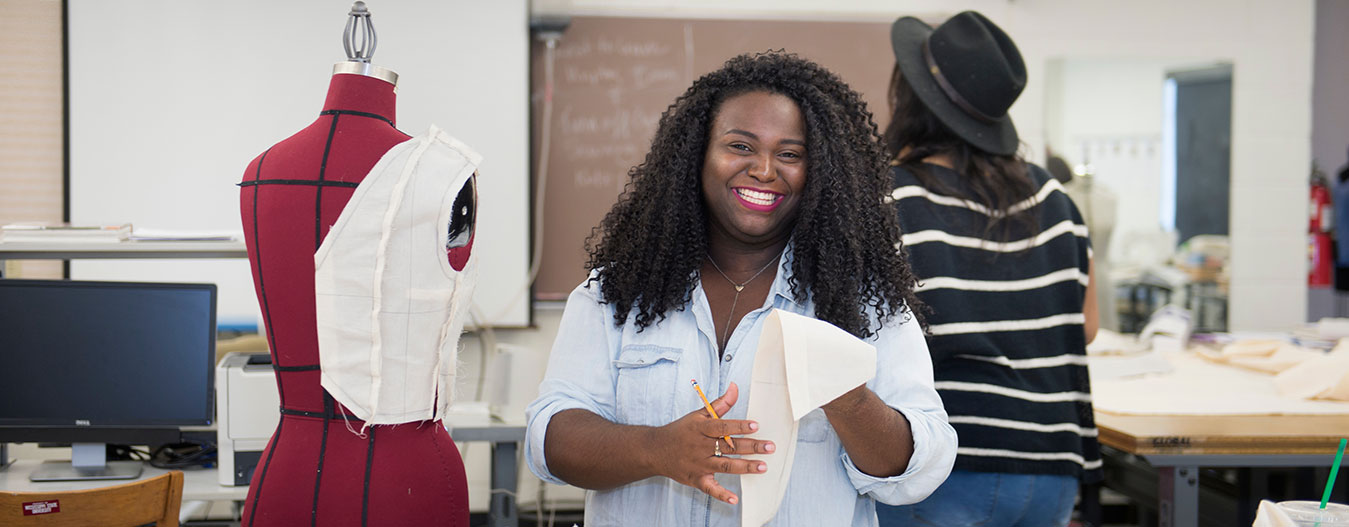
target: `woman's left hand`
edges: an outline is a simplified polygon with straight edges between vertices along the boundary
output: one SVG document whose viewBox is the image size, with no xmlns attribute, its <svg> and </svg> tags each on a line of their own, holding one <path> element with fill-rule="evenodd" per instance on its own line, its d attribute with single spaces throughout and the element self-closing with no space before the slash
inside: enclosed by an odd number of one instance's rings
<svg viewBox="0 0 1349 527">
<path fill-rule="evenodd" d="M 913 438 L 907 419 L 902 413 L 887 405 L 864 384 L 823 405 L 825 414 L 855 466 L 863 472 L 878 477 L 896 476 L 904 472 L 913 453 Z"/>
</svg>

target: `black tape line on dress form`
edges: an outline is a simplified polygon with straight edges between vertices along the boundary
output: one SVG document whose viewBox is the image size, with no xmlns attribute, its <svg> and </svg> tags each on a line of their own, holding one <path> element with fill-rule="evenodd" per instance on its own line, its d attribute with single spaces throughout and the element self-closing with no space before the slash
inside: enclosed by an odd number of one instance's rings
<svg viewBox="0 0 1349 527">
<path fill-rule="evenodd" d="M 371 118 L 381 120 L 387 123 L 391 126 L 395 126 L 393 122 L 390 118 L 378 114 L 351 110 L 327 110 L 321 112 L 321 115 L 350 115 Z"/>
<path fill-rule="evenodd" d="M 327 187 L 335 187 L 356 188 L 360 184 L 357 182 L 318 180 L 273 179 L 267 180 L 244 181 L 235 185 L 241 187 L 265 185 L 291 185 L 304 186 Z"/>
<path fill-rule="evenodd" d="M 249 519 L 245 526 L 250 527 L 254 524 L 254 518 L 262 498 L 267 474 L 273 454 L 279 447 L 285 422 L 283 420 L 278 422 L 277 428 L 273 435 L 270 447 L 267 451 L 267 456 L 263 464 L 262 471 L 258 477 L 256 493 L 252 497 L 252 507 L 249 512 Z"/>
<path fill-rule="evenodd" d="M 344 412 L 340 412 L 328 407 L 325 399 L 325 411 L 318 412 L 290 409 L 283 407 L 279 408 L 279 413 L 284 416 L 303 417 L 316 418 L 330 420 L 353 420 L 360 421 L 360 418 L 352 414 Z"/>
<path fill-rule="evenodd" d="M 282 372 L 309 372 L 318 371 L 318 364 L 307 364 L 300 367 L 272 367 L 275 371 Z"/>
<path fill-rule="evenodd" d="M 253 234 L 254 247 L 250 257 L 256 265 L 256 277 L 261 297 L 261 309 L 264 316 L 269 349 L 276 350 L 275 331 L 275 326 L 273 325 L 264 277 L 264 268 L 262 262 L 262 253 L 260 247 L 260 232 L 258 220 L 258 192 L 255 188 L 253 195 L 253 209 L 252 213 L 254 236 Z M 267 156 L 272 148 L 268 148 L 259 158 L 255 172 L 255 178 L 254 183 L 261 181 L 261 170 Z M 284 388 L 284 381 L 278 377 L 278 385 L 279 403 L 284 407 L 286 390 Z M 272 353 L 273 368 L 281 367 L 277 362 L 277 354 Z M 250 515 L 250 525 L 252 520 Z"/>
<path fill-rule="evenodd" d="M 321 443 L 315 477 L 315 485 L 313 503 L 311 513 L 311 527 L 318 527 L 317 518 L 319 498 L 324 465 L 326 458 L 326 450 L 328 433 L 330 420 L 324 418 L 323 422 Z M 333 412 L 332 400 L 327 392 L 323 392 L 324 414 L 330 414 Z"/>
<path fill-rule="evenodd" d="M 361 523 L 362 527 L 366 527 L 368 523 L 369 494 L 371 477 L 372 464 L 375 442 L 375 438 L 376 428 L 372 427 L 369 430 L 366 469 L 364 479 L 364 490 L 362 508 L 362 519 Z"/>
<path fill-rule="evenodd" d="M 314 242 L 314 250 L 316 251 L 320 248 L 322 240 L 322 206 L 323 202 L 322 197 L 323 186 L 318 186 L 315 190 Z M 325 181 L 326 167 L 331 151 L 332 144 L 335 137 L 338 123 L 340 115 L 334 115 L 330 127 L 322 156 L 317 180 Z"/>
</svg>

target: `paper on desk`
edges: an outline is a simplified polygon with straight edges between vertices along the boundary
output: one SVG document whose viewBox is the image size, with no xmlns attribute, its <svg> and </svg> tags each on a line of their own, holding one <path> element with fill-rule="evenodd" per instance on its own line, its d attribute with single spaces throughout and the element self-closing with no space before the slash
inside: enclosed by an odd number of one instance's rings
<svg viewBox="0 0 1349 527">
<path fill-rule="evenodd" d="M 180 230 L 135 228 L 130 235 L 130 239 L 136 241 L 230 241 L 243 239 L 242 232 L 235 230 Z"/>
<path fill-rule="evenodd" d="M 1277 340 L 1241 340 L 1227 345 L 1220 350 L 1201 348 L 1196 349 L 1197 356 L 1220 364 L 1226 364 L 1255 371 L 1272 374 L 1277 374 L 1304 362 L 1320 357 L 1323 353 L 1291 343 Z"/>
<path fill-rule="evenodd" d="M 1095 339 L 1087 345 L 1087 355 L 1123 355 L 1139 353 L 1150 351 L 1148 344 L 1139 340 L 1136 335 L 1124 335 L 1105 328 L 1099 328 Z"/>
<path fill-rule="evenodd" d="M 1296 399 L 1279 394 L 1270 375 L 1205 360 L 1190 352 L 1162 354 L 1174 369 L 1169 373 L 1126 378 L 1111 378 L 1098 375 L 1111 368 L 1097 368 L 1098 357 L 1089 358 L 1093 405 L 1096 411 L 1122 415 L 1304 415 L 1349 414 L 1349 403 L 1332 401 Z"/>
<path fill-rule="evenodd" d="M 1173 305 L 1169 305 L 1155 311 L 1147 323 L 1140 332 L 1138 340 L 1149 343 L 1152 349 L 1158 351 L 1180 351 L 1186 348 L 1190 339 L 1193 327 L 1191 312 Z"/>
<path fill-rule="evenodd" d="M 1091 358 L 1088 363 L 1088 367 L 1090 378 L 1093 383 L 1107 380 L 1134 377 L 1150 374 L 1164 374 L 1173 371 L 1171 364 L 1160 352 L 1151 351 L 1135 355 L 1118 355 L 1096 356 Z"/>
<path fill-rule="evenodd" d="M 1349 351 L 1342 344 L 1331 353 L 1308 360 L 1290 368 L 1277 375 L 1274 379 L 1274 383 L 1280 395 L 1300 399 L 1318 399 L 1344 401 L 1349 401 Z"/>
<path fill-rule="evenodd" d="M 774 442 L 777 448 L 775 453 L 767 455 L 744 455 L 745 459 L 762 459 L 768 469 L 762 474 L 741 475 L 741 525 L 759 527 L 771 520 L 777 512 L 790 478 L 800 420 L 803 416 L 873 378 L 876 370 L 876 351 L 873 346 L 826 322 L 776 309 L 767 316 L 763 327 L 753 368 L 746 419 L 757 421 L 760 429 L 755 438 Z"/>
</svg>

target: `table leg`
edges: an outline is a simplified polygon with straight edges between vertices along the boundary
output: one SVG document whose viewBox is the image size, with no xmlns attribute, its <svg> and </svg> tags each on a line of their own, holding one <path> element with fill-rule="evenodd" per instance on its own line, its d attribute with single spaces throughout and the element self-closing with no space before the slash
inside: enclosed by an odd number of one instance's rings
<svg viewBox="0 0 1349 527">
<path fill-rule="evenodd" d="M 492 443 L 491 477 L 490 481 L 491 493 L 489 507 L 489 525 L 495 527 L 518 527 L 518 513 L 516 499 L 517 485 L 517 443 L 508 441 Z"/>
<path fill-rule="evenodd" d="M 1166 467 L 1158 467 L 1158 494 L 1159 504 L 1158 511 L 1160 527 L 1195 527 L 1198 523 L 1198 488 L 1199 474 L 1197 466 L 1184 466 Z"/>
</svg>

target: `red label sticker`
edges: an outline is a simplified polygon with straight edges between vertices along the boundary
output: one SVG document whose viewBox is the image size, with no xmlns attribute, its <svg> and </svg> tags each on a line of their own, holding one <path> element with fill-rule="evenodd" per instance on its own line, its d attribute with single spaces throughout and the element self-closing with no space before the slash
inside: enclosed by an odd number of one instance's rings
<svg viewBox="0 0 1349 527">
<path fill-rule="evenodd" d="M 29 516 L 43 514 L 56 513 L 60 512 L 59 500 L 46 501 L 28 502 L 22 503 L 24 516 Z"/>
</svg>

